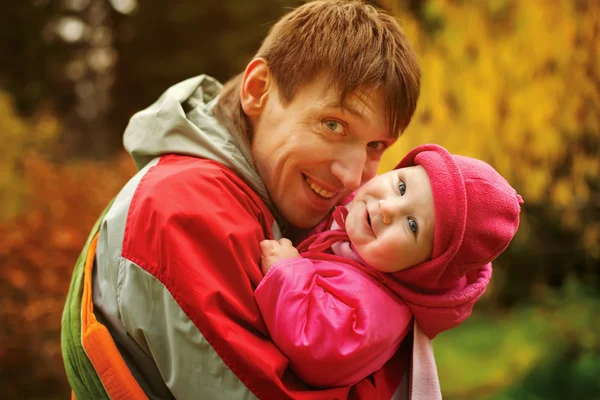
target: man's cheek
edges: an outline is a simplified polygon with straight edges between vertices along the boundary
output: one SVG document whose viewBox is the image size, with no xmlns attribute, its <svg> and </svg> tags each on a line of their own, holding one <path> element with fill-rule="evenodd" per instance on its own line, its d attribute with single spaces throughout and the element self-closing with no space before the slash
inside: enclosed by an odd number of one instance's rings
<svg viewBox="0 0 600 400">
<path fill-rule="evenodd" d="M 380 163 L 378 159 L 377 161 L 371 161 L 365 166 L 365 170 L 363 172 L 363 180 L 362 182 L 363 184 L 368 181 L 375 177 L 377 173 Z"/>
</svg>

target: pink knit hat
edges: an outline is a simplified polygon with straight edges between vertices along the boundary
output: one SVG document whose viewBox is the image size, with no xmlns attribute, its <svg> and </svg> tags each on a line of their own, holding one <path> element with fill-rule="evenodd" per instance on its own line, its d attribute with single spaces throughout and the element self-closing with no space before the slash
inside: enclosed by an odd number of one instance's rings
<svg viewBox="0 0 600 400">
<path fill-rule="evenodd" d="M 426 144 L 417 147 L 408 153 L 400 162 L 395 169 L 421 164 L 428 173 L 433 193 L 435 212 L 435 226 L 432 256 L 430 260 L 402 271 L 393 274 L 395 278 L 409 285 L 426 289 L 442 289 L 452 287 L 460 278 L 473 273 L 497 257 L 508 245 L 516 233 L 519 223 L 520 206 L 524 201 L 503 177 L 488 164 L 480 160 L 451 154 L 441 146 L 433 144 Z"/>
</svg>

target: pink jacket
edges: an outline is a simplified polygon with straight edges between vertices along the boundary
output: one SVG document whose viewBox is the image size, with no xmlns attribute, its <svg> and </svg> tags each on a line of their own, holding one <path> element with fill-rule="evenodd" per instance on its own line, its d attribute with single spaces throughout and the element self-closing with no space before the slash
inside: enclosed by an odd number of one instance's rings
<svg viewBox="0 0 600 400">
<path fill-rule="evenodd" d="M 333 214 L 334 221 L 324 225 L 332 229 L 315 234 L 300 244 L 298 248 L 303 258 L 284 260 L 272 267 L 255 291 L 255 297 L 274 342 L 289 359 L 294 370 L 303 380 L 315 386 L 336 386 L 352 384 L 381 367 L 395 351 L 410 330 L 412 316 L 415 320 L 412 371 L 412 389 L 423 389 L 416 398 L 431 398 L 428 389 L 438 387 L 433 356 L 428 339 L 433 339 L 438 333 L 456 326 L 469 316 L 475 303 L 485 291 L 491 276 L 491 263 L 508 245 L 518 229 L 520 208 L 523 200 L 503 177 L 489 165 L 479 160 L 451 154 L 443 147 L 433 144 L 424 144 L 410 151 L 395 168 L 422 165 L 429 175 L 434 201 L 436 225 L 431 258 L 421 264 L 390 274 L 379 273 L 366 265 L 354 251 L 344 229 L 346 207 L 338 207 Z"/>
<path fill-rule="evenodd" d="M 343 229 L 334 229 L 343 224 L 344 207 L 338 207 L 335 217 L 341 224 L 333 223 L 332 230 L 308 238 L 298 247 L 303 257 L 279 261 L 271 268 L 255 291 L 255 297 L 273 341 L 289 359 L 293 370 L 302 380 L 316 387 L 334 387 L 352 384 L 377 370 L 393 355 L 412 328 L 414 316 L 429 338 L 458 324 L 470 314 L 473 304 L 483 293 L 491 276 L 491 264 L 487 264 L 474 279 L 469 279 L 461 289 L 442 294 L 421 293 L 391 280 L 389 275 L 379 273 L 366 265 L 355 255 L 346 253 L 350 247 Z"/>
<path fill-rule="evenodd" d="M 317 387 L 329 387 L 352 385 L 380 368 L 395 352 L 411 327 L 412 315 L 405 303 L 375 278 L 359 268 L 335 259 L 333 255 L 323 254 L 323 259 L 294 258 L 281 261 L 271 268 L 254 293 L 268 329 L 274 342 L 289 359 L 293 370 L 303 381 Z"/>
</svg>

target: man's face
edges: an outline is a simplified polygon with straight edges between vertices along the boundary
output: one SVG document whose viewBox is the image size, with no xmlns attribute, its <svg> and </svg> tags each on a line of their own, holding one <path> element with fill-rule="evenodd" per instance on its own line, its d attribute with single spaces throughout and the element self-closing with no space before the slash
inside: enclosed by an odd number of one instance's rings
<svg viewBox="0 0 600 400">
<path fill-rule="evenodd" d="M 382 90 L 372 90 L 365 93 L 354 93 L 346 97 L 344 105 L 340 107 L 338 93 L 332 89 L 327 89 L 325 79 L 319 79 L 300 88 L 290 103 L 283 104 L 276 89 L 271 90 L 261 114 L 254 122 L 252 150 L 258 172 L 263 180 L 272 199 L 285 220 L 299 228 L 311 228 L 320 222 L 332 208 L 351 192 L 375 175 L 383 152 L 388 147 L 395 141 L 387 128 Z"/>
<path fill-rule="evenodd" d="M 359 256 L 373 268 L 382 272 L 391 273 L 422 263 L 430 258 L 433 248 L 435 217 L 434 201 L 429 177 L 425 169 L 419 165 L 391 171 L 374 178 L 358 190 L 349 207 L 349 212 L 345 222 L 347 233 Z"/>
</svg>

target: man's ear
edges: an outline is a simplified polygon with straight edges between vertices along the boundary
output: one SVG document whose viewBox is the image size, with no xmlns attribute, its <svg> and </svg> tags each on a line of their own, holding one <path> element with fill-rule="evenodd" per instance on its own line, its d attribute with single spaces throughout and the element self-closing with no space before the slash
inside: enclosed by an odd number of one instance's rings
<svg viewBox="0 0 600 400">
<path fill-rule="evenodd" d="M 244 113 L 250 117 L 258 116 L 262 113 L 268 97 L 269 92 L 272 86 L 272 81 L 269 68 L 265 59 L 261 58 L 255 58 L 247 66 L 243 77 L 240 91 L 241 103 Z"/>
</svg>

